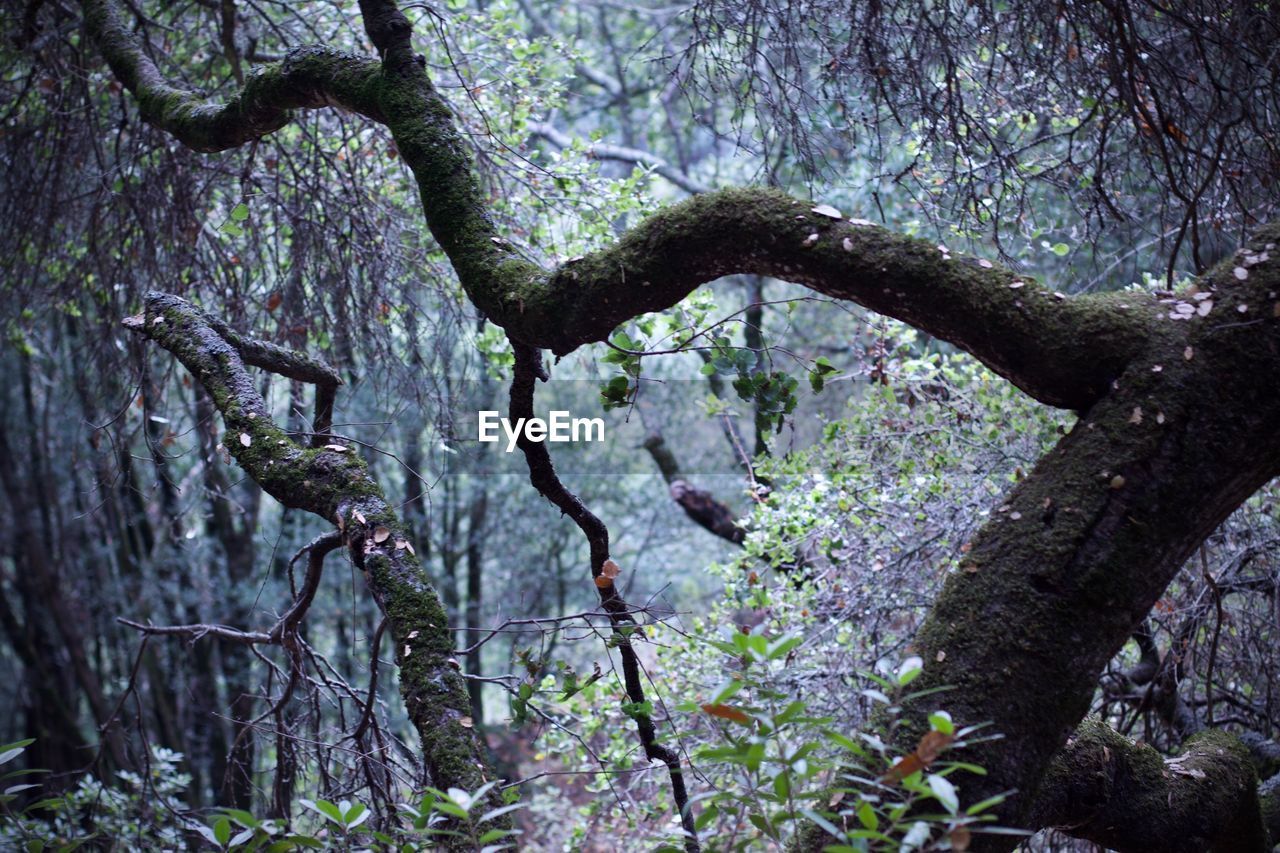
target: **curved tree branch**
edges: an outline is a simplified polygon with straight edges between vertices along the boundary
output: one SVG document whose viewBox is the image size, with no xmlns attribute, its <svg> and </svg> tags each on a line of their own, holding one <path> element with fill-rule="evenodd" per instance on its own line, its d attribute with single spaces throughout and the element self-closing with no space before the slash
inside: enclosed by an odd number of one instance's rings
<svg viewBox="0 0 1280 853">
<path fill-rule="evenodd" d="M 699 285 L 735 273 L 762 274 L 805 285 L 827 295 L 848 299 L 962 347 L 1032 396 L 1051 405 L 1083 409 L 1099 398 L 1144 344 L 1149 324 L 1160 308 L 1145 300 L 1117 295 L 1065 298 L 1024 277 L 977 259 L 957 257 L 927 241 L 901 236 L 867 223 L 832 218 L 785 194 L 769 189 L 729 189 L 697 196 L 662 210 L 629 231 L 615 245 L 565 265 L 547 278 L 502 292 L 490 288 L 477 302 L 516 339 L 562 354 L 607 336 L 618 324 L 640 314 L 672 306 Z"/>
<path fill-rule="evenodd" d="M 957 257 L 925 241 L 900 236 L 863 222 L 833 219 L 782 193 L 764 189 L 734 189 L 702 194 L 648 218 L 612 246 L 549 273 L 517 256 L 492 223 L 465 143 L 448 108 L 412 50 L 410 23 L 392 2 L 361 0 L 366 30 L 383 59 L 382 64 L 314 47 L 293 52 L 284 62 L 253 74 L 239 95 L 220 107 L 167 84 L 108 0 L 85 0 L 90 28 L 116 74 L 138 98 L 144 116 L 195 149 L 217 150 L 268 134 L 288 121 L 288 109 L 337 103 L 387 125 L 417 181 L 427 223 L 473 302 L 515 339 L 562 355 L 584 344 L 604 339 L 617 325 L 641 313 L 669 308 L 702 283 L 733 273 L 762 274 L 801 284 L 896 318 L 965 349 L 1032 396 L 1052 405 L 1083 409 L 1095 402 L 1144 343 L 1152 306 L 1116 295 L 1067 299 L 989 262 Z"/>
<path fill-rule="evenodd" d="M 640 662 L 630 636 L 639 629 L 615 582 L 617 571 L 609 556 L 609 533 L 605 524 L 574 494 L 560 482 L 545 442 L 532 442 L 522 430 L 517 442 L 527 462 L 531 482 L 537 491 L 573 520 L 588 540 L 590 551 L 590 568 L 603 609 L 607 612 L 622 661 L 624 683 L 629 702 L 635 707 L 646 703 Z M 651 712 L 636 710 L 629 712 L 635 723 L 647 759 L 663 761 L 668 770 L 674 799 L 685 834 L 685 849 L 691 853 L 701 850 L 679 755 L 671 747 L 659 742 Z M 510 392 L 509 419 L 532 418 L 536 379 L 547 379 L 540 352 L 514 341 L 515 369 Z"/>
<path fill-rule="evenodd" d="M 113 0 L 83 0 L 86 24 L 116 77 L 136 98 L 142 118 L 197 151 L 214 152 L 233 148 L 278 130 L 290 121 L 292 109 L 339 106 L 382 122 L 374 96 L 381 66 L 378 62 L 323 47 L 305 47 L 290 52 L 283 61 L 253 69 L 240 92 L 223 104 L 211 102 L 198 93 L 169 84 L 144 49 L 138 38 L 125 24 Z"/>
</svg>

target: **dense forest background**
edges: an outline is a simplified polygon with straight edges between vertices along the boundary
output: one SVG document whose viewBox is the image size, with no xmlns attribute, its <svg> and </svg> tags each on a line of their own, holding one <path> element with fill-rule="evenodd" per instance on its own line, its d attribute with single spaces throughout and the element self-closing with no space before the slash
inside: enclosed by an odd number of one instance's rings
<svg viewBox="0 0 1280 853">
<path fill-rule="evenodd" d="M 966 796 L 964 745 L 991 732 L 950 721 L 948 692 L 916 698 L 916 631 L 981 527 L 1011 513 L 1007 495 L 1088 411 L 1035 401 L 957 346 L 862 306 L 763 274 L 725 276 L 552 363 L 536 407 L 605 419 L 605 442 L 549 446 L 562 482 L 610 528 L 606 582 L 578 525 L 530 485 L 525 455 L 475 441 L 478 410 L 506 411 L 520 348 L 475 304 L 423 218 L 419 184 L 389 131 L 347 107 L 305 109 L 235 146 L 198 144 L 140 110 L 135 85 L 107 64 L 92 23 L 111 11 L 170 85 L 225 100 L 312 44 L 378 59 L 363 3 L 232 0 L 122 3 L 32 0 L 4 5 L 0 109 L 0 325 L 0 741 L 5 783 L 0 844 L 29 849 L 361 849 L 518 847 L 545 850 L 781 849 L 817 824 L 828 831 L 849 789 L 843 849 L 969 849 L 998 805 Z M 1184 290 L 1275 217 L 1280 26 L 1268 4 L 1063 3 L 1032 12 L 994 3 L 650 3 L 453 0 L 405 6 L 419 60 L 449 107 L 495 230 L 520 259 L 567 271 L 673 202 L 735 186 L 769 186 L 810 201 L 799 214 L 921 238 L 978 269 L 1005 269 L 1063 300 L 1108 293 L 1183 320 L 1207 303 Z M 450 666 L 465 678 L 470 728 L 494 770 L 482 790 L 451 788 L 429 774 L 399 687 L 397 636 L 333 523 L 274 500 L 233 458 L 252 438 L 223 424 L 224 402 L 170 354 L 122 322 L 151 323 L 148 292 L 176 294 L 238 334 L 310 356 L 336 373 L 336 401 L 326 413 L 324 372 L 253 371 L 254 388 L 290 438 L 362 457 L 400 522 L 393 542 L 419 559 L 447 612 Z M 1241 734 L 1274 796 L 1280 720 L 1280 494 L 1266 485 L 1198 545 L 1097 682 L 1089 717 L 1176 760 L 1186 738 L 1209 729 Z M 905 701 L 932 704 L 933 753 L 890 736 Z M 1025 850 L 1081 846 L 1046 823 Z M 631 621 L 621 627 L 599 596 L 615 578 Z M 339 99 L 308 95 L 295 106 L 326 107 Z"/>
</svg>

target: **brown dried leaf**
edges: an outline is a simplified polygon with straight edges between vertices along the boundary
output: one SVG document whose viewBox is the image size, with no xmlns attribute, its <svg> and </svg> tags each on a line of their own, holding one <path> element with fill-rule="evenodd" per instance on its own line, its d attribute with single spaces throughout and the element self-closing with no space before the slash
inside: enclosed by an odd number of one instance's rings
<svg viewBox="0 0 1280 853">
<path fill-rule="evenodd" d="M 704 712 L 710 715 L 742 724 L 749 724 L 751 718 L 744 712 L 732 706 L 720 703 L 709 703 L 700 706 Z"/>
<path fill-rule="evenodd" d="M 386 541 L 391 535 L 391 530 L 384 526 L 380 525 L 374 529 L 373 541 L 380 544 Z"/>
<path fill-rule="evenodd" d="M 620 573 L 620 566 L 611 559 L 606 559 L 601 570 L 601 576 L 612 579 L 618 577 Z"/>
<path fill-rule="evenodd" d="M 954 736 L 932 729 L 921 738 L 915 751 L 901 759 L 880 779 L 885 782 L 895 783 L 916 772 L 925 769 L 935 761 L 944 749 L 953 742 Z"/>
</svg>

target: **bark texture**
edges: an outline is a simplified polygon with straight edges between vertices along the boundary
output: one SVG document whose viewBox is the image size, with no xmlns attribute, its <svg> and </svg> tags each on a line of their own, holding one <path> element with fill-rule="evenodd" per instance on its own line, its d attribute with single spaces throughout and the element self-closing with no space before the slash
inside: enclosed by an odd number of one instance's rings
<svg viewBox="0 0 1280 853">
<path fill-rule="evenodd" d="M 1034 823 L 1063 828 L 1073 835 L 1116 850 L 1170 853 L 1265 853 L 1271 849 L 1266 828 L 1262 822 L 1255 775 L 1248 751 L 1234 736 L 1220 732 L 1206 732 L 1191 739 L 1178 757 L 1166 759 L 1149 746 L 1134 744 L 1098 721 L 1084 723 L 1064 747 L 1045 779 Z"/>
</svg>

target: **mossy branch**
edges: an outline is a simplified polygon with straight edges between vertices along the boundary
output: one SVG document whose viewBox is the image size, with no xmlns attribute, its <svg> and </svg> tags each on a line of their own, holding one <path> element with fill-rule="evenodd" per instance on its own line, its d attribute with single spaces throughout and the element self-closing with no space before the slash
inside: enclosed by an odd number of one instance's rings
<svg viewBox="0 0 1280 853">
<path fill-rule="evenodd" d="M 734 273 L 762 274 L 796 282 L 902 320 L 965 349 L 1032 396 L 1052 405 L 1084 410 L 1101 396 L 1145 341 L 1149 305 L 1122 307 L 1117 297 L 1064 298 L 1023 277 L 974 258 L 955 257 L 928 242 L 901 236 L 879 227 L 813 212 L 812 205 L 768 189 L 735 189 L 703 194 L 664 210 L 636 226 L 613 246 L 549 273 L 518 257 L 491 221 L 466 144 L 449 109 L 412 51 L 410 23 L 392 2 L 363 0 L 360 5 L 367 33 L 383 60 L 379 62 L 315 47 L 296 50 L 283 62 L 256 70 L 239 93 L 224 104 L 208 104 L 199 95 L 168 84 L 109 0 L 84 0 L 89 28 L 118 78 L 135 94 L 144 118 L 200 151 L 216 151 L 262 137 L 287 123 L 292 109 L 338 104 L 387 125 L 417 181 L 427 223 L 473 302 L 516 340 L 561 354 L 606 337 L 617 325 L 641 313 L 669 308 L 701 284 Z"/>
<path fill-rule="evenodd" d="M 293 109 L 339 106 L 382 121 L 374 96 L 381 66 L 379 62 L 324 47 L 308 47 L 292 50 L 283 61 L 255 68 L 248 76 L 241 90 L 223 103 L 211 102 L 199 93 L 172 85 L 166 80 L 111 0 L 86 0 L 82 3 L 87 27 L 118 80 L 135 96 L 143 119 L 170 134 L 184 144 L 198 151 L 213 152 L 230 149 L 272 133 L 291 121 Z"/>
<path fill-rule="evenodd" d="M 617 325 L 643 313 L 669 308 L 701 284 L 732 274 L 762 274 L 805 285 L 818 292 L 859 303 L 963 348 L 1037 399 L 1055 406 L 1083 409 L 1101 396 L 1145 341 L 1154 310 L 1152 304 L 1111 296 L 1066 298 L 1027 278 L 979 259 L 954 255 L 930 242 L 898 235 L 882 227 L 814 212 L 814 205 L 762 187 L 711 192 L 668 207 L 634 227 L 612 246 L 565 265 L 547 278 L 511 283 L 506 293 L 493 288 L 480 299 L 481 307 L 516 339 L 564 354 L 586 343 L 604 339 Z"/>
<path fill-rule="evenodd" d="M 1117 851 L 1165 851 L 1169 853 L 1251 853 L 1264 853 L 1272 848 L 1260 808 L 1255 774 L 1248 751 L 1233 734 L 1209 730 L 1189 740 L 1180 756 L 1166 759 L 1152 747 L 1129 741 L 1100 721 L 1088 720 L 1081 725 L 1050 767 L 1037 802 L 1037 825 L 1064 828 L 1071 836 L 1087 839 Z"/>
<path fill-rule="evenodd" d="M 309 511 L 335 524 L 383 614 L 395 641 L 401 691 L 409 717 L 422 738 L 426 774 L 433 786 L 473 791 L 494 778 L 469 714 L 470 702 L 463 679 L 452 656 L 453 644 L 443 606 L 418 560 L 408 532 L 373 479 L 364 460 L 344 444 L 332 443 L 316 449 L 300 445 L 274 423 L 246 365 L 248 359 L 289 375 L 336 380 L 329 368 L 307 357 L 246 339 L 187 301 L 172 295 L 148 294 L 144 314 L 125 319 L 128 328 L 151 339 L 176 356 L 207 391 L 226 423 L 226 448 L 253 479 L 285 506 Z M 488 796 L 485 811 L 504 805 L 495 787 Z"/>
</svg>

